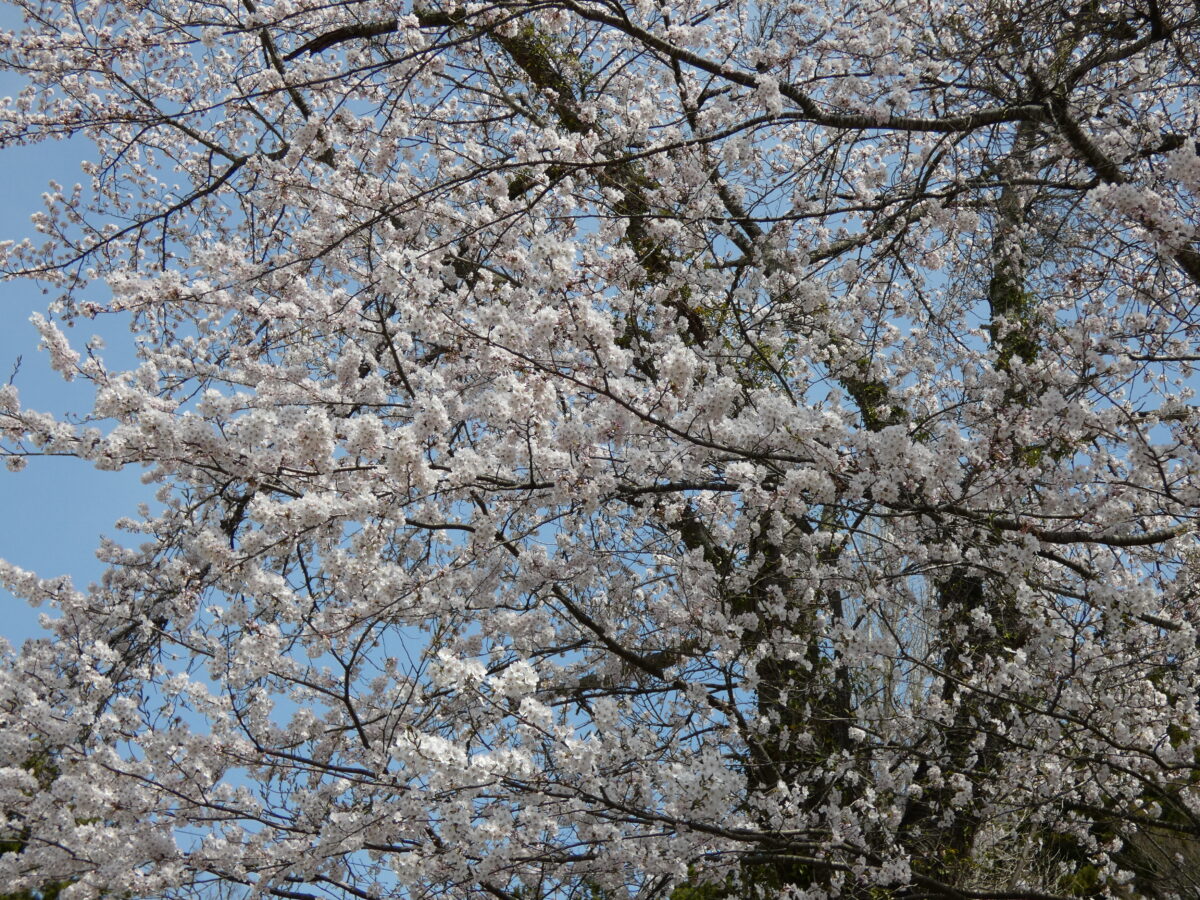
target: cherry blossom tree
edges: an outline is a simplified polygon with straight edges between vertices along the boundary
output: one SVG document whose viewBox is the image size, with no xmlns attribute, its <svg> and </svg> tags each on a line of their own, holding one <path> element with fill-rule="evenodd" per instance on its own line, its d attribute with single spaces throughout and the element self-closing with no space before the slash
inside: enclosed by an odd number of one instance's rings
<svg viewBox="0 0 1200 900">
<path fill-rule="evenodd" d="M 276 0 L 17 0 L 25 26 L 0 36 L 0 59 L 29 83 L 0 107 L 0 144 L 87 141 L 83 184 L 54 187 L 36 223 L 44 240 L 4 245 L 3 271 L 40 280 L 57 299 L 37 324 L 54 368 L 95 388 L 94 408 L 70 422 L 22 406 L 16 387 L 0 387 L 0 432 L 11 469 L 41 455 L 75 455 L 103 470 L 140 466 L 159 504 L 120 526 L 136 539 L 99 548 L 108 572 L 87 589 L 0 563 L 9 590 L 48 608 L 53 632 L 5 655 L 0 676 L 0 882 L 23 896 L 363 898 L 883 898 L 1195 897 L 1200 825 L 1200 585 L 1198 436 L 1200 9 L 1184 0 L 867 0 L 849 5 L 727 0 Z M 83 335 L 91 318 L 128 321 L 139 364 L 120 372 Z"/>
</svg>

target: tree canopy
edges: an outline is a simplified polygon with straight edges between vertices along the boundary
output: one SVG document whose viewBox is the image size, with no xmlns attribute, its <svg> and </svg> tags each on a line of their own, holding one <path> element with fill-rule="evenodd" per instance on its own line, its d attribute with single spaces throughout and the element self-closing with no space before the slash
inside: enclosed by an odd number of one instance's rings
<svg viewBox="0 0 1200 900">
<path fill-rule="evenodd" d="M 1197 897 L 1200 850 L 1200 454 L 1195 365 L 1200 359 L 1200 6 L 1181 0 L 867 0 L 848 4 L 715 0 L 124 0 L 14 0 L 25 26 L 0 35 L 0 61 L 29 84 L 0 107 L 0 148 L 74 137 L 89 149 L 80 186 L 54 186 L 36 223 L 45 240 L 0 247 L 3 272 L 40 280 L 56 299 L 37 323 L 54 368 L 95 387 L 95 407 L 68 421 L 22 406 L 16 384 L 0 388 L 0 450 L 17 470 L 31 457 L 71 454 L 106 470 L 141 466 L 159 502 L 122 526 L 136 547 L 104 542 L 105 576 L 87 588 L 0 563 L 3 583 L 53 613 L 53 633 L 5 654 L 0 671 L 0 882 L 23 897 L 584 900 Z M 122 372 L 80 336 L 97 317 L 128 323 L 138 366 Z"/>
</svg>

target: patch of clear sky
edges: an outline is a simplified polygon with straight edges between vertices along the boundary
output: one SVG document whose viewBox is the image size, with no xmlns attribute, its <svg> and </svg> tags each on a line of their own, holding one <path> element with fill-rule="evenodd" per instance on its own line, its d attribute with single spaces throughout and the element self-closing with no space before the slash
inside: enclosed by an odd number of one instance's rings
<svg viewBox="0 0 1200 900">
<path fill-rule="evenodd" d="M 140 482 L 140 471 L 98 472 L 90 463 L 67 457 L 32 457 L 24 471 L 14 473 L 0 466 L 0 558 L 45 577 L 70 575 L 78 588 L 97 578 L 103 569 L 94 552 L 102 533 L 119 538 L 113 526 L 120 517 L 135 515 L 139 503 L 151 501 L 153 490 Z M 17 386 L 23 407 L 62 416 L 86 414 L 92 407 L 93 393 L 89 384 L 79 380 L 69 383 L 50 369 L 47 354 L 38 350 L 39 335 L 28 319 L 35 312 L 44 312 L 54 296 L 32 280 L 0 281 L 0 381 Z M 85 179 L 80 167 L 90 148 L 85 140 L 62 140 L 0 151 L 0 240 L 39 239 L 30 217 L 45 207 L 42 198 L 51 180 L 68 186 Z M 124 322 L 109 317 L 83 321 L 66 333 L 79 351 L 94 333 L 104 339 L 108 348 L 100 353 L 112 368 L 126 368 L 133 361 L 133 342 Z M 0 587 L 0 637 L 15 645 L 41 633 L 38 612 Z M 24 81 L 13 72 L 0 70 L 0 97 L 19 93 Z M 18 10 L 0 7 L 0 29 L 19 26 Z M 99 303 L 107 299 L 102 283 L 89 288 Z"/>
</svg>

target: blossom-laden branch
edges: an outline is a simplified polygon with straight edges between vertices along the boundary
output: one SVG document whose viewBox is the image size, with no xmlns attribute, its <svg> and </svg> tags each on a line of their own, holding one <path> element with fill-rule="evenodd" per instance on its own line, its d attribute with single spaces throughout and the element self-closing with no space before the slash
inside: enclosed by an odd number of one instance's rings
<svg viewBox="0 0 1200 900">
<path fill-rule="evenodd" d="M 311 2 L 72 4 L 40 0 L 0 43 L 0 61 L 29 84 L 0 109 L 0 147 L 70 136 L 89 150 L 79 187 L 51 186 L 35 240 L 2 246 L 5 273 L 40 278 L 55 300 L 35 321 L 53 370 L 94 390 L 93 407 L 65 420 L 22 404 L 20 377 L 0 389 L 0 442 L 13 470 L 75 456 L 105 470 L 140 466 L 160 505 L 120 523 L 137 541 L 101 544 L 105 575 L 87 589 L 0 563 L 4 585 L 48 610 L 46 638 L 5 653 L 0 681 L 0 882 L 31 895 L 169 897 L 248 893 L 307 900 L 445 895 L 493 900 L 1185 896 L 1200 851 L 1197 519 L 1200 463 L 1194 396 L 1197 202 L 1195 7 L 1182 1 L 793 4 L 692 0 L 511 0 L 466 4 Z M 136 364 L 118 367 L 68 326 L 99 316 L 129 323 Z"/>
</svg>

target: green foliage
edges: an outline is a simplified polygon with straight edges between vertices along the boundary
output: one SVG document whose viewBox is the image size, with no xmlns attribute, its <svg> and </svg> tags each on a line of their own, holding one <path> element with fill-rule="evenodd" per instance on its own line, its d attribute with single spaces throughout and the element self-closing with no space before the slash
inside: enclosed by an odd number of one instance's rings
<svg viewBox="0 0 1200 900">
<path fill-rule="evenodd" d="M 1099 871 L 1095 865 L 1087 864 L 1080 867 L 1069 875 L 1063 877 L 1058 884 L 1059 889 L 1070 896 L 1084 897 L 1091 896 L 1097 893 L 1100 887 Z"/>
<path fill-rule="evenodd" d="M 44 751 L 31 756 L 23 767 L 36 778 L 39 788 L 47 789 L 57 776 L 58 770 L 50 751 Z M 60 894 L 71 883 L 67 881 L 50 881 L 38 888 L 11 892 L 0 893 L 0 900 L 57 900 Z M 0 855 L 25 852 L 31 835 L 26 827 L 14 832 L 10 831 L 0 835 Z"/>
<path fill-rule="evenodd" d="M 729 890 L 727 885 L 704 880 L 694 881 L 694 874 L 689 871 L 689 880 L 676 886 L 670 894 L 670 900 L 723 900 L 728 894 Z"/>
<path fill-rule="evenodd" d="M 778 896 L 786 886 L 806 883 L 811 880 L 811 867 L 791 861 L 780 861 L 773 863 L 753 863 L 742 865 L 740 877 L 736 878 L 731 874 L 723 881 L 713 881 L 700 878 L 694 867 L 689 867 L 688 880 L 676 886 L 669 896 L 669 900 L 733 900 L 738 897 L 747 900 L 764 900 Z"/>
</svg>

